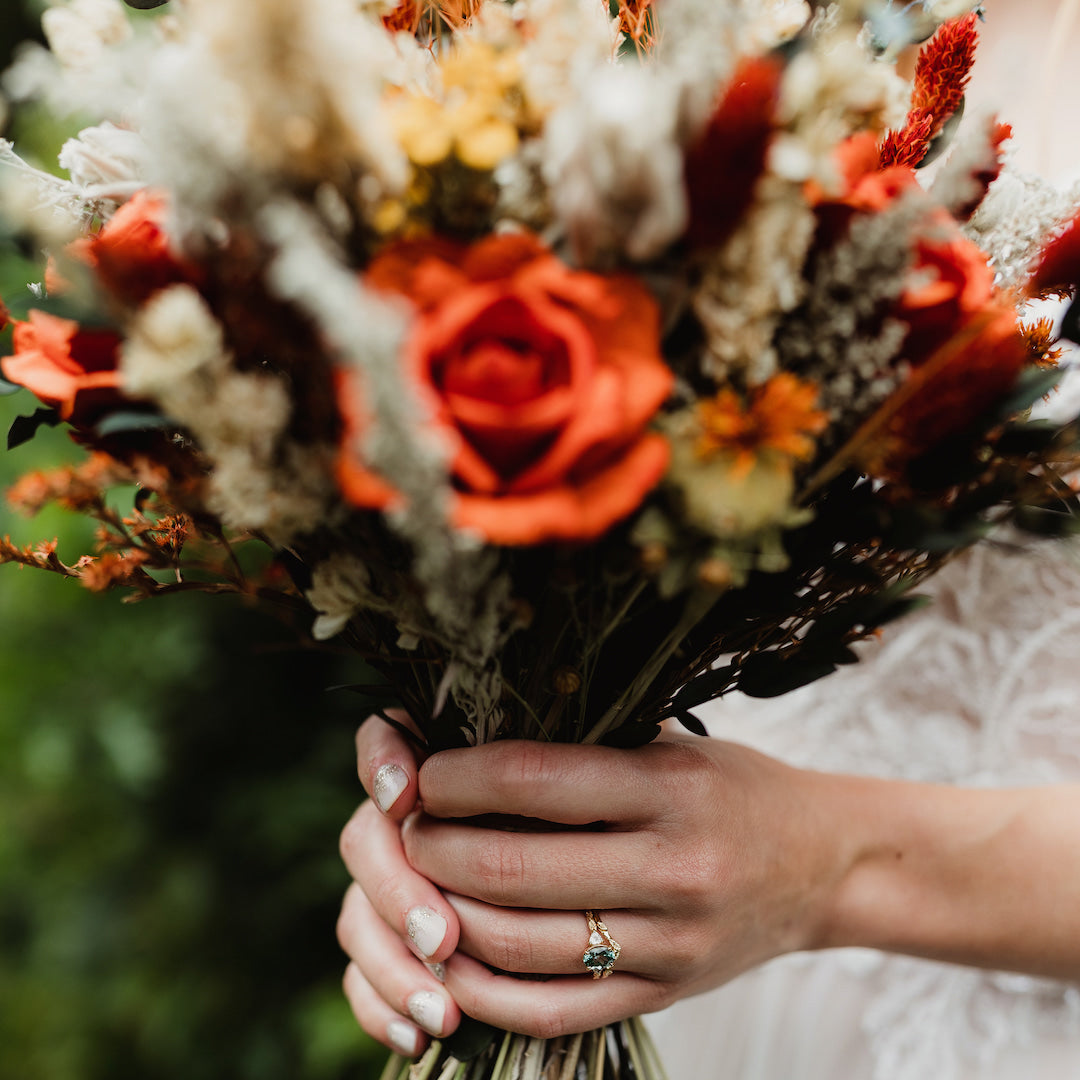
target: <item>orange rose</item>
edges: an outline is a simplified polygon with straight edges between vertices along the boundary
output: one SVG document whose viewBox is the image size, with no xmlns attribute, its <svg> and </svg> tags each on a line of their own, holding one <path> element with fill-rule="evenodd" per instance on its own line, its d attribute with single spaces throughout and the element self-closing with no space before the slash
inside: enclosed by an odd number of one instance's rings
<svg viewBox="0 0 1080 1080">
<path fill-rule="evenodd" d="M 405 362 L 452 445 L 451 473 L 455 491 L 453 523 L 500 545 L 530 545 L 552 540 L 591 541 L 634 510 L 664 474 L 668 458 L 667 441 L 645 429 L 671 390 L 672 376 L 660 354 L 658 306 L 637 279 L 571 271 L 530 235 L 492 237 L 466 249 L 440 241 L 395 244 L 369 267 L 368 283 L 405 296 L 416 305 L 417 315 L 405 347 Z M 354 411 L 346 418 L 347 436 L 339 472 L 345 497 L 360 506 L 385 506 L 386 492 L 348 450 L 360 422 Z"/>
<path fill-rule="evenodd" d="M 46 404 L 57 408 L 62 418 L 77 426 L 88 426 L 102 410 L 119 400 L 120 377 L 117 368 L 118 335 L 109 330 L 84 330 L 74 321 L 57 317 L 38 310 L 31 310 L 28 321 L 15 323 L 13 333 L 14 355 L 0 360 L 0 368 L 5 378 L 28 389 Z"/>
<path fill-rule="evenodd" d="M 141 304 L 155 292 L 172 284 L 192 280 L 194 270 L 178 257 L 164 228 L 166 205 L 164 201 L 141 190 L 121 207 L 97 234 L 78 241 L 71 248 L 72 254 L 88 263 L 106 287 L 120 299 L 133 304 Z"/>
</svg>

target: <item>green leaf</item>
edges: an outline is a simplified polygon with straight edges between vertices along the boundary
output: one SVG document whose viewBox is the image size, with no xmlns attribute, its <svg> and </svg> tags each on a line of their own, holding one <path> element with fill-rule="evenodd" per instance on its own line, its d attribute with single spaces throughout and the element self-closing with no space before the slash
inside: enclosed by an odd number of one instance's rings
<svg viewBox="0 0 1080 1080">
<path fill-rule="evenodd" d="M 13 383 L 1 377 L 0 378 L 0 396 L 8 396 L 16 393 L 24 388 L 18 384 Z"/>
<path fill-rule="evenodd" d="M 1024 370 L 1016 381 L 1009 396 L 996 407 L 995 413 L 998 418 L 1005 419 L 1024 411 L 1055 388 L 1062 378 L 1063 372 L 1058 369 L 1047 369 L 1035 367 Z"/>
<path fill-rule="evenodd" d="M 55 427 L 61 423 L 61 418 L 55 409 L 47 408 L 39 408 L 31 416 L 18 416 L 13 422 L 9 430 L 7 440 L 7 448 L 11 450 L 31 440 L 41 426 Z"/>
<path fill-rule="evenodd" d="M 123 410 L 110 413 L 95 425 L 92 430 L 97 436 L 102 437 L 129 432 L 155 430 L 168 426 L 169 421 L 159 413 L 139 410 Z"/>
</svg>

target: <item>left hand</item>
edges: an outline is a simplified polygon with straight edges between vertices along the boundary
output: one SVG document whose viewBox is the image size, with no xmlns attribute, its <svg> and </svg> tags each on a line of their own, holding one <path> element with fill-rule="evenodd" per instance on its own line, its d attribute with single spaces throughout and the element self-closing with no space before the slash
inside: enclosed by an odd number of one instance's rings
<svg viewBox="0 0 1080 1080">
<path fill-rule="evenodd" d="M 720 984 L 774 956 L 812 944 L 833 887 L 843 875 L 842 845 L 819 815 L 822 776 L 796 770 L 741 746 L 700 738 L 676 737 L 634 750 L 508 741 L 435 755 L 420 768 L 419 791 L 424 811 L 407 818 L 402 828 L 403 853 L 417 882 L 438 886 L 457 916 L 459 945 L 445 963 L 446 989 L 462 1012 L 501 1028 L 551 1039 L 665 1007 L 676 1000 Z M 596 910 L 623 949 L 614 974 L 596 983 L 581 963 L 588 936 L 583 910 Z M 460 821 L 489 812 L 553 822 L 546 832 L 515 832 Z M 486 965 L 507 972 L 548 976 L 542 983 L 494 973 Z M 349 862 L 349 843 L 345 858 L 357 881 L 371 876 Z M 368 902 L 389 923 L 394 915 L 380 912 L 377 889 Z M 558 826 L 591 826 L 585 831 L 558 830 Z"/>
</svg>

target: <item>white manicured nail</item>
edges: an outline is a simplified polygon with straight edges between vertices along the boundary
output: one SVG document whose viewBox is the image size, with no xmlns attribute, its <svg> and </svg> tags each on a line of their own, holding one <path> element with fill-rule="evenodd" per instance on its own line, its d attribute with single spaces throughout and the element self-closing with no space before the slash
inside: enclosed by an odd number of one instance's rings
<svg viewBox="0 0 1080 1080">
<path fill-rule="evenodd" d="M 403 1020 L 395 1020 L 388 1023 L 387 1034 L 389 1040 L 399 1052 L 408 1057 L 415 1057 L 418 1048 L 419 1034 L 412 1025 Z"/>
<path fill-rule="evenodd" d="M 445 1004 L 441 996 L 435 992 L 426 990 L 414 992 L 408 999 L 407 1004 L 409 1013 L 418 1025 L 436 1037 L 441 1035 L 444 1022 L 445 1010 Z"/>
<path fill-rule="evenodd" d="M 445 983 L 445 965 L 441 962 L 435 962 L 433 963 L 426 963 L 425 966 L 440 983 Z"/>
<path fill-rule="evenodd" d="M 411 909 L 407 914 L 406 925 L 407 934 L 423 957 L 429 957 L 435 953 L 441 945 L 447 930 L 447 921 L 429 907 L 419 906 Z"/>
<path fill-rule="evenodd" d="M 373 794 L 376 802 L 382 812 L 387 813 L 407 787 L 409 780 L 407 775 L 401 767 L 395 764 L 385 764 L 376 771 L 373 787 Z"/>
</svg>

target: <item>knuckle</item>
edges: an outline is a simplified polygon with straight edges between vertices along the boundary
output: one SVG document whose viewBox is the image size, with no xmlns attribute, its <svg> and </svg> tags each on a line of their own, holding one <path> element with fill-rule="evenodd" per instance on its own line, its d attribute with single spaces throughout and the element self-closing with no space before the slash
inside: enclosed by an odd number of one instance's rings
<svg viewBox="0 0 1080 1080">
<path fill-rule="evenodd" d="M 573 1026 L 564 1008 L 558 1002 L 546 1001 L 538 1004 L 533 1014 L 523 1026 L 523 1033 L 532 1037 L 544 1039 L 550 1039 L 557 1038 L 572 1031 Z"/>
<path fill-rule="evenodd" d="M 339 852 L 342 860 L 347 867 L 351 867 L 362 853 L 366 830 L 364 823 L 367 816 L 367 808 L 369 804 L 365 802 L 353 815 L 343 828 L 339 838 Z"/>
<path fill-rule="evenodd" d="M 478 853 L 476 870 L 478 879 L 484 888 L 486 897 L 497 903 L 516 897 L 524 888 L 526 878 L 524 857 L 519 847 L 507 837 L 496 836 L 485 842 Z"/>
<path fill-rule="evenodd" d="M 534 949 L 527 935 L 500 929 L 492 934 L 488 939 L 487 946 L 490 953 L 489 962 L 501 969 L 508 972 L 526 973 L 534 970 Z"/>
</svg>

